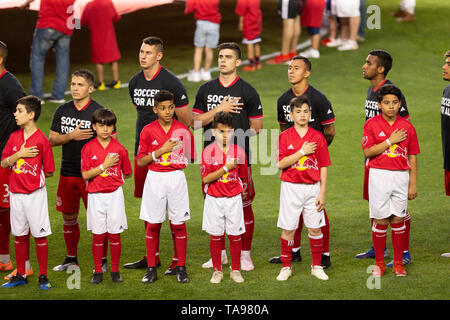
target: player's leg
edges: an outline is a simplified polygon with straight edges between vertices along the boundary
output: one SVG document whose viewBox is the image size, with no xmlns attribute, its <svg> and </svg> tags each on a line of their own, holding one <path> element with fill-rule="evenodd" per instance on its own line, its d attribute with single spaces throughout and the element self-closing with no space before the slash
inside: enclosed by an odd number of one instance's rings
<svg viewBox="0 0 450 320">
<path fill-rule="evenodd" d="M 231 270 L 230 277 L 234 282 L 239 283 L 245 282 L 240 271 L 241 257 L 242 245 L 243 245 L 242 236 L 245 232 L 247 227 L 245 223 L 243 204 L 241 195 L 228 198 L 220 199 L 222 203 L 221 207 L 224 208 L 223 212 L 225 219 L 225 229 L 228 235 L 230 249 L 231 263 Z"/>
<path fill-rule="evenodd" d="M 218 45 L 220 37 L 220 24 L 214 23 L 208 21 L 206 24 L 207 31 L 205 36 L 204 45 L 204 50 L 205 54 L 204 61 L 204 67 L 200 69 L 200 79 L 203 81 L 208 81 L 212 79 L 210 69 L 213 63 L 214 57 L 214 50 Z"/>
<path fill-rule="evenodd" d="M 260 60 L 261 52 L 261 46 L 259 42 L 254 44 L 254 48 L 255 62 L 255 66 L 257 70 L 258 70 L 262 69 L 262 65 Z"/>
<path fill-rule="evenodd" d="M 36 247 L 36 257 L 38 262 L 39 268 L 39 281 L 40 289 L 45 290 L 50 289 L 51 285 L 48 279 L 47 273 L 48 265 L 48 251 L 49 253 L 47 237 L 35 237 Z"/>
<path fill-rule="evenodd" d="M 111 64 L 112 75 L 113 79 L 111 83 L 107 86 L 113 89 L 120 89 L 121 85 L 121 81 L 119 79 L 119 62 L 117 61 L 113 61 Z"/>
<path fill-rule="evenodd" d="M 321 266 L 325 269 L 331 266 L 330 253 L 329 245 L 330 243 L 330 225 L 328 216 L 326 212 L 326 210 L 324 210 L 324 217 L 325 225 L 321 227 L 321 232 L 323 236 L 323 251 L 321 259 Z"/>
<path fill-rule="evenodd" d="M 62 103 L 64 102 L 65 91 L 67 84 L 67 80 L 69 75 L 70 67 L 70 45 L 71 37 L 67 35 L 61 33 L 57 31 L 58 35 L 57 39 L 54 45 L 56 62 L 56 73 L 55 78 L 53 84 L 51 101 Z"/>
<path fill-rule="evenodd" d="M 290 42 L 289 57 L 290 59 L 294 57 L 296 55 L 299 38 L 301 34 L 301 29 L 300 18 L 301 20 L 300 14 L 297 14 L 294 19 L 293 24 L 293 33 Z"/>
<path fill-rule="evenodd" d="M 328 280 L 328 276 L 325 273 L 321 264 L 323 251 L 323 244 L 324 242 L 323 235 L 320 228 L 308 228 L 308 235 L 312 257 L 311 274 L 321 280 Z"/>
<path fill-rule="evenodd" d="M 97 77 L 97 82 L 95 85 L 95 89 L 102 91 L 106 89 L 106 86 L 104 80 L 104 65 L 100 63 L 97 63 L 95 64 Z"/>
<path fill-rule="evenodd" d="M 402 260 L 405 241 L 406 231 L 405 222 L 403 217 L 392 216 L 390 219 L 391 232 L 391 236 L 393 247 L 394 252 L 393 267 L 393 272 L 398 276 L 406 276 L 407 274 L 403 266 L 403 262 Z"/>
<path fill-rule="evenodd" d="M 223 234 L 221 235 L 210 235 L 209 247 L 213 268 L 213 274 L 210 280 L 211 283 L 219 283 L 222 281 L 223 277 L 222 265 L 221 260 L 221 256 L 222 244 L 225 239 Z"/>
<path fill-rule="evenodd" d="M 246 48 L 247 46 L 247 59 L 249 60 L 249 64 L 242 69 L 245 71 L 255 71 L 256 69 L 255 60 L 255 56 L 254 47 L 253 43 L 247 43 Z"/>
<path fill-rule="evenodd" d="M 151 283 L 157 280 L 156 265 L 156 252 L 159 245 L 159 239 L 160 235 L 161 223 L 153 223 L 147 222 L 146 239 L 146 244 L 147 270 L 142 280 L 143 283 Z"/>
<path fill-rule="evenodd" d="M 252 168 L 248 166 L 247 171 L 247 176 L 241 178 L 244 186 L 244 190 L 242 194 L 245 228 L 245 232 L 242 236 L 241 268 L 242 270 L 246 271 L 250 271 L 254 269 L 254 266 L 251 257 L 251 249 L 253 237 L 255 220 L 254 222 L 254 215 L 252 207 L 252 203 L 255 196 L 255 189 L 252 177 Z"/>
</svg>

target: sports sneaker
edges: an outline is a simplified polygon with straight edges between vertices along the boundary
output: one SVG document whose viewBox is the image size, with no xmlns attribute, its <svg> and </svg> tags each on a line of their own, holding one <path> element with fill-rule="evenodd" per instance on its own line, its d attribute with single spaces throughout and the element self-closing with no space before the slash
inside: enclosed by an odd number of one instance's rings
<svg viewBox="0 0 450 320">
<path fill-rule="evenodd" d="M 338 51 L 344 51 L 357 50 L 359 47 L 357 41 L 347 40 L 342 45 L 337 48 Z"/>
<path fill-rule="evenodd" d="M 375 263 L 374 270 L 373 268 L 372 275 L 375 276 L 383 276 L 385 272 L 385 266 L 384 262 L 382 263 Z"/>
<path fill-rule="evenodd" d="M 104 82 L 97 82 L 94 86 L 95 89 L 100 91 L 104 91 L 106 88 L 106 86 Z"/>
<path fill-rule="evenodd" d="M 316 266 L 311 266 L 311 275 L 312 275 L 321 280 L 328 280 L 329 278 L 324 271 L 322 266 L 314 265 Z"/>
<path fill-rule="evenodd" d="M 148 267 L 146 272 L 144 276 L 141 281 L 144 283 L 152 283 L 156 281 L 157 279 L 157 269 L 154 267 Z"/>
<path fill-rule="evenodd" d="M 106 258 L 102 258 L 102 271 L 103 273 L 107 272 L 108 266 L 107 260 Z M 95 267 L 93 270 L 93 273 L 95 273 Z"/>
<path fill-rule="evenodd" d="M 255 62 L 255 66 L 256 70 L 261 70 L 262 69 L 262 65 L 261 62 Z"/>
<path fill-rule="evenodd" d="M 13 276 L 15 276 L 17 273 L 17 269 L 14 269 L 11 273 L 4 277 L 4 280 L 11 280 Z M 26 278 L 32 275 L 33 275 L 33 270 L 31 266 L 30 265 L 30 269 L 26 269 L 25 275 L 24 277 Z"/>
<path fill-rule="evenodd" d="M 190 82 L 200 82 L 201 80 L 201 76 L 200 72 L 196 72 L 192 70 L 191 70 L 188 75 L 187 80 Z"/>
<path fill-rule="evenodd" d="M 91 284 L 98 284 L 102 282 L 103 280 L 103 273 L 94 273 L 90 281 Z"/>
<path fill-rule="evenodd" d="M 343 40 L 340 38 L 335 39 L 331 38 L 329 38 L 329 40 L 326 44 L 327 47 L 338 47 L 342 45 L 343 44 Z"/>
<path fill-rule="evenodd" d="M 248 65 L 247 65 L 243 67 L 243 71 L 247 72 L 251 72 L 256 71 L 256 66 L 254 64 L 250 64 Z"/>
<path fill-rule="evenodd" d="M 185 266 L 178 266 L 175 268 L 176 272 L 176 277 L 178 282 L 181 283 L 187 283 L 189 282 L 189 278 L 187 274 Z"/>
<path fill-rule="evenodd" d="M 446 258 L 450 258 L 450 253 L 445 253 L 441 254 L 441 256 Z"/>
<path fill-rule="evenodd" d="M 242 273 L 238 270 L 232 270 L 230 273 L 230 279 L 237 283 L 243 283 L 245 281 L 241 274 Z"/>
<path fill-rule="evenodd" d="M 13 269 L 13 265 L 11 261 L 7 262 L 9 263 L 1 263 L 0 261 L 0 270 L 4 271 L 8 271 Z"/>
<path fill-rule="evenodd" d="M 117 81 L 113 81 L 106 86 L 110 88 L 113 89 L 120 89 L 121 87 L 121 81 L 119 80 Z"/>
<path fill-rule="evenodd" d="M 273 58 L 266 61 L 267 64 L 282 64 L 287 61 L 291 60 L 290 55 L 291 54 L 282 55 L 284 54 L 279 54 Z"/>
<path fill-rule="evenodd" d="M 42 290 L 48 290 L 52 288 L 51 284 L 46 275 L 43 274 L 39 276 L 39 281 L 38 279 L 39 284 L 39 288 Z"/>
<path fill-rule="evenodd" d="M 320 58 L 320 54 L 319 50 L 316 50 L 312 48 L 310 48 L 300 53 L 300 55 L 306 58 Z"/>
<path fill-rule="evenodd" d="M 171 264 L 167 269 L 164 274 L 167 276 L 171 276 L 176 275 L 176 265 Z"/>
<path fill-rule="evenodd" d="M 328 37 L 326 38 L 321 40 L 320 43 L 324 46 L 325 46 L 332 40 Z"/>
<path fill-rule="evenodd" d="M 217 284 L 221 282 L 223 278 L 223 272 L 221 271 L 215 270 L 217 271 L 214 271 L 212 276 L 210 280 L 211 283 Z"/>
<path fill-rule="evenodd" d="M 292 272 L 292 271 L 291 267 L 283 267 L 280 272 L 276 279 L 280 281 L 286 281 L 291 276 Z"/>
<path fill-rule="evenodd" d="M 208 69 L 208 71 L 205 71 L 202 67 L 200 70 L 200 79 L 203 81 L 207 81 L 211 80 L 212 76 L 211 78 L 211 73 Z"/>
<path fill-rule="evenodd" d="M 124 281 L 123 280 L 119 271 L 115 272 L 112 272 L 110 273 L 112 281 L 112 282 L 116 283 L 120 283 Z"/>
<path fill-rule="evenodd" d="M 228 264 L 228 262 L 227 255 L 225 250 L 222 250 L 221 255 L 221 261 L 222 265 L 224 264 Z M 213 268 L 212 258 L 211 257 L 208 261 L 203 264 L 202 263 L 202 268 Z"/>
<path fill-rule="evenodd" d="M 412 262 L 412 258 L 409 251 L 407 251 L 403 253 L 402 260 L 403 265 L 406 265 L 411 263 Z M 392 261 L 391 260 L 387 265 L 387 267 L 393 267 L 394 263 L 393 259 Z"/>
<path fill-rule="evenodd" d="M 1 286 L 4 288 L 9 288 L 16 287 L 18 286 L 27 284 L 27 282 L 26 278 L 25 278 L 19 274 L 18 274 L 16 275 L 15 275 L 6 283 Z"/>
<path fill-rule="evenodd" d="M 254 266 L 252 260 L 250 256 L 250 251 L 241 251 L 241 270 L 246 271 L 250 271 L 254 270 Z"/>
<path fill-rule="evenodd" d="M 134 269 L 147 268 L 147 260 L 145 256 L 144 257 L 137 261 L 129 263 L 124 264 L 124 266 L 122 267 L 129 269 Z"/>
<path fill-rule="evenodd" d="M 50 97 L 48 100 L 48 102 L 57 104 L 61 104 L 66 102 L 67 101 L 63 98 L 64 99 L 57 99 L 53 97 Z"/>
<path fill-rule="evenodd" d="M 68 267 L 72 265 L 78 265 L 77 257 L 70 257 L 66 256 L 62 264 L 59 265 L 54 267 L 53 270 L 58 272 L 67 270 Z"/>
<path fill-rule="evenodd" d="M 291 261 L 294 262 L 299 262 L 302 260 L 301 251 L 299 250 L 297 251 L 292 251 L 292 257 Z M 281 261 L 281 256 L 277 256 L 269 259 L 269 263 L 274 263 L 279 264 L 283 263 Z"/>
<path fill-rule="evenodd" d="M 375 258 L 375 254 L 373 246 L 367 251 L 362 253 L 357 254 L 354 258 L 363 259 Z M 385 248 L 384 253 L 384 258 L 385 258 L 389 257 L 389 253 L 387 249 L 388 248 Z"/>
<path fill-rule="evenodd" d="M 329 268 L 331 266 L 331 262 L 330 257 L 331 256 L 322 254 L 321 261 L 321 267 L 322 265 L 323 269 L 325 269 Z"/>
<path fill-rule="evenodd" d="M 405 269 L 404 268 L 403 264 L 399 261 L 400 262 L 395 261 L 394 264 L 393 269 L 392 269 L 396 276 L 407 276 L 407 273 Z"/>
</svg>

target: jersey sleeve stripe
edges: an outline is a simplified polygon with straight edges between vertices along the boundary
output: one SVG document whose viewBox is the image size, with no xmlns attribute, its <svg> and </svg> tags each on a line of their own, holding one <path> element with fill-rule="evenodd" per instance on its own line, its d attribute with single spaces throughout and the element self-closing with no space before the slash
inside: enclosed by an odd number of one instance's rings
<svg viewBox="0 0 450 320">
<path fill-rule="evenodd" d="M 201 110 L 194 108 L 193 107 L 192 112 L 200 114 L 201 114 L 205 113 Z"/>
<path fill-rule="evenodd" d="M 335 118 L 332 118 L 332 119 L 321 122 L 322 125 L 327 125 L 331 124 L 335 122 Z"/>
<path fill-rule="evenodd" d="M 181 106 L 176 107 L 176 109 L 180 109 L 185 108 L 189 106 L 189 103 Z"/>
<path fill-rule="evenodd" d="M 249 116 L 248 119 L 258 119 L 263 118 L 263 115 L 259 115 L 255 116 Z"/>
</svg>

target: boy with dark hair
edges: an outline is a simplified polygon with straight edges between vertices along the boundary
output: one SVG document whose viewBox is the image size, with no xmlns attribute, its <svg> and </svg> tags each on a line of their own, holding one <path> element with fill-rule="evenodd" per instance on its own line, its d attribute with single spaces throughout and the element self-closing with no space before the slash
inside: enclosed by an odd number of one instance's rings
<svg viewBox="0 0 450 320">
<path fill-rule="evenodd" d="M 127 227 L 127 222 L 125 210 L 125 203 L 122 188 L 125 179 L 130 178 L 132 173 L 131 165 L 128 158 L 128 152 L 117 140 L 112 137 L 117 119 L 113 111 L 109 109 L 103 108 L 95 111 L 92 117 L 92 127 L 98 136 L 86 144 L 81 151 L 82 164 L 81 171 L 83 179 L 87 181 L 88 203 L 87 214 L 87 228 L 93 232 L 92 249 L 95 271 L 91 280 L 92 284 L 98 284 L 103 280 L 102 261 L 104 250 L 105 238 L 109 239 L 111 256 L 111 277 L 113 282 L 123 282 L 119 270 L 119 266 L 121 250 L 121 240 L 120 235 Z"/>
<path fill-rule="evenodd" d="M 187 127 L 173 118 L 175 110 L 174 95 L 166 90 L 162 90 L 156 94 L 153 110 L 157 116 L 157 120 L 145 126 L 141 133 L 137 163 L 141 167 L 148 166 L 148 171 L 144 187 L 139 218 L 147 222 L 146 228 L 147 271 L 142 280 L 143 283 L 151 283 L 157 280 L 156 262 L 156 254 L 159 247 L 160 230 L 165 218 L 167 208 L 168 217 L 171 222 L 171 227 L 174 234 L 173 238 L 177 256 L 175 271 L 178 283 L 190 282 L 185 267 L 187 243 L 187 235 L 185 223 L 190 217 L 189 200 L 187 182 L 183 170 L 189 162 L 193 162 L 195 158 L 195 149 L 193 136 Z"/>
<path fill-rule="evenodd" d="M 27 254 L 27 243 L 30 231 L 36 242 L 36 252 L 39 268 L 39 281 L 40 289 L 46 290 L 52 288 L 47 277 L 48 247 L 47 236 L 51 234 L 50 222 L 48 212 L 47 194 L 45 183 L 47 177 L 53 176 L 55 168 L 51 145 L 46 137 L 36 124 L 41 111 L 41 100 L 34 96 L 27 96 L 18 100 L 14 116 L 20 129 L 12 133 L 3 151 L 1 165 L 3 169 L 11 168 L 10 179 L 11 231 L 15 238 L 15 246 L 17 274 L 1 287 L 9 288 L 27 284 L 25 269 L 25 262 Z"/>
<path fill-rule="evenodd" d="M 305 226 L 307 227 L 312 256 L 311 274 L 321 280 L 329 280 L 321 264 L 323 249 L 323 236 L 321 228 L 325 223 L 324 210 L 326 201 L 327 167 L 331 164 L 326 140 L 322 134 L 308 125 L 311 114 L 311 104 L 305 94 L 292 99 L 290 105 L 290 112 L 295 124 L 293 127 L 282 132 L 279 137 L 277 147 L 277 165 L 281 171 L 280 211 L 277 226 L 283 230 L 280 238 L 282 268 L 276 280 L 285 281 L 290 277 L 292 272 L 291 263 L 294 235 L 299 223 L 300 215 L 302 215 Z"/>
<path fill-rule="evenodd" d="M 205 195 L 202 229 L 210 234 L 210 250 L 214 271 L 210 283 L 220 283 L 223 278 L 221 255 L 222 248 L 225 241 L 224 233 L 227 233 L 230 245 L 231 265 L 230 279 L 238 283 L 245 282 L 239 270 L 242 245 L 241 235 L 245 232 L 245 226 L 243 213 L 242 194 L 243 189 L 241 177 L 247 176 L 247 162 L 244 150 L 231 142 L 234 131 L 233 126 L 233 118 L 231 114 L 224 112 L 217 112 L 214 117 L 212 125 L 215 142 L 207 146 L 202 153 L 201 174 Z"/>
<path fill-rule="evenodd" d="M 386 242 L 387 226 L 391 224 L 394 255 L 393 264 L 393 272 L 398 276 L 406 276 L 406 272 L 403 266 L 403 250 L 405 243 L 406 228 L 404 219 L 407 211 L 407 201 L 417 198 L 417 156 L 420 152 L 416 131 L 411 123 L 398 115 L 401 104 L 401 91 L 393 85 L 383 85 L 378 92 L 378 106 L 382 113 L 370 119 L 365 123 L 362 144 L 364 155 L 368 160 L 369 176 L 369 201 L 370 217 L 372 221 L 372 236 L 376 267 L 373 271 L 373 275 L 382 276 L 385 270 L 384 253 Z"/>
</svg>

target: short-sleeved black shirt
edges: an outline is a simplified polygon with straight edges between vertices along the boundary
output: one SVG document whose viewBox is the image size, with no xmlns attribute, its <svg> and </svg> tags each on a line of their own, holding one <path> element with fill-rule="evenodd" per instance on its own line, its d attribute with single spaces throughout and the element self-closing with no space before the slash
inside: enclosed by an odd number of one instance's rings
<svg viewBox="0 0 450 320">
<path fill-rule="evenodd" d="M 263 114 L 262 106 L 259 95 L 256 90 L 247 82 L 238 76 L 228 87 L 223 86 L 218 77 L 201 85 L 197 93 L 195 102 L 192 111 L 196 113 L 205 113 L 213 109 L 219 105 L 226 96 L 230 95 L 230 99 L 241 97 L 239 101 L 243 103 L 240 113 L 232 113 L 233 119 L 233 127 L 235 131 L 233 143 L 243 148 L 246 153 L 248 162 L 250 162 L 250 156 L 249 135 L 247 130 L 250 128 L 250 120 L 255 119 L 262 118 Z M 212 122 L 204 127 L 205 134 L 204 139 L 204 145 L 205 147 L 214 140 L 211 132 Z"/>
<path fill-rule="evenodd" d="M 443 90 L 443 95 L 441 101 L 441 128 L 442 146 L 444 162 L 444 169 L 450 172 L 450 84 Z"/>
<path fill-rule="evenodd" d="M 4 70 L 0 76 L 0 146 L 1 150 L 3 150 L 10 135 L 14 131 L 18 129 L 13 113 L 16 111 L 16 101 L 21 98 L 25 96 L 26 94 L 22 86 L 15 76 L 8 71 Z"/>
<path fill-rule="evenodd" d="M 77 126 L 81 124 L 81 129 L 92 129 L 92 114 L 98 109 L 103 108 L 103 106 L 91 99 L 88 104 L 80 110 L 78 110 L 72 100 L 59 106 L 56 110 L 54 114 L 50 130 L 62 134 L 66 134 L 73 131 Z M 93 138 L 80 141 L 71 140 L 67 143 L 62 145 L 62 150 L 61 175 L 64 176 L 81 177 L 81 150 L 85 144 Z"/>
<path fill-rule="evenodd" d="M 174 74 L 163 67 L 161 65 L 160 68 L 152 79 L 146 79 L 143 71 L 142 70 L 133 76 L 129 82 L 129 92 L 131 99 L 137 110 L 136 132 L 135 139 L 135 154 L 136 156 L 139 145 L 139 137 L 142 130 L 149 123 L 157 119 L 157 115 L 153 112 L 154 100 L 155 95 L 161 90 L 167 90 L 174 94 L 175 101 L 174 102 L 176 108 L 180 108 L 188 106 L 189 102 L 185 86 L 183 84 Z"/>
<path fill-rule="evenodd" d="M 309 84 L 308 87 L 303 94 L 307 96 L 311 103 L 312 114 L 309 122 L 309 126 L 324 134 L 324 126 L 329 125 L 335 122 L 335 115 L 332 106 L 330 102 L 323 93 Z M 278 123 L 285 124 L 287 128 L 293 127 L 294 123 L 290 115 L 290 101 L 296 96 L 292 88 L 290 88 L 279 97 L 277 103 L 277 107 Z"/>
<path fill-rule="evenodd" d="M 365 113 L 366 121 L 371 118 L 381 113 L 378 107 L 377 93 L 380 88 L 384 85 L 393 84 L 391 81 L 386 79 L 383 83 L 381 83 L 379 87 L 374 90 L 371 85 L 369 86 L 365 103 Z M 407 108 L 406 99 L 402 93 L 401 106 L 399 111 L 399 115 L 406 119 L 409 119 L 409 113 Z"/>
</svg>

